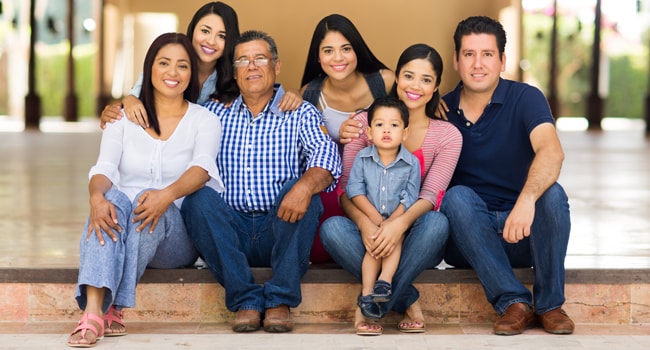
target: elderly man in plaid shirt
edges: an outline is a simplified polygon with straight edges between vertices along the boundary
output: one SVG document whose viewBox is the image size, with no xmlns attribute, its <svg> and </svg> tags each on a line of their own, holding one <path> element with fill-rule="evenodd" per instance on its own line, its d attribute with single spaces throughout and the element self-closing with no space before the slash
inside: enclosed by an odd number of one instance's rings
<svg viewBox="0 0 650 350">
<path fill-rule="evenodd" d="M 225 288 L 227 309 L 236 313 L 232 327 L 235 332 L 257 331 L 263 325 L 266 332 L 287 332 L 294 328 L 289 308 L 298 306 L 301 301 L 300 282 L 309 265 L 309 254 L 323 208 L 318 193 L 324 190 L 333 190 L 341 173 L 341 162 L 337 147 L 325 131 L 320 113 L 309 102 L 304 102 L 294 111 L 280 111 L 277 104 L 285 92 L 275 80 L 280 68 L 276 45 L 271 37 L 260 31 L 249 31 L 242 34 L 236 44 L 234 60 L 235 78 L 241 94 L 230 106 L 212 101 L 205 106 L 220 118 L 223 128 L 222 144 L 216 162 L 226 189 L 220 194 L 206 187 L 187 197 L 181 209 L 193 240 L 215 278 Z M 273 277 L 262 285 L 255 283 L 251 267 L 272 267 Z"/>
</svg>

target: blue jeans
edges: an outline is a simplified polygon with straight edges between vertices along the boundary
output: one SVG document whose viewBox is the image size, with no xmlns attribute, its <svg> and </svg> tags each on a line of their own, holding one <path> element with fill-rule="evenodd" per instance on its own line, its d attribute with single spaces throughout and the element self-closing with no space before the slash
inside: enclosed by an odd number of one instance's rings
<svg viewBox="0 0 650 350">
<path fill-rule="evenodd" d="M 455 186 L 448 190 L 442 204 L 441 211 L 448 216 L 450 228 L 450 238 L 445 261 L 451 265 L 458 267 L 472 267 L 477 273 L 488 300 L 500 315 L 512 304 L 520 302 L 533 306 L 537 314 L 542 314 L 562 306 L 565 300 L 564 293 L 564 260 L 566 255 L 570 231 L 570 220 L 568 198 L 562 187 L 556 183 L 549 188 L 536 202 L 534 220 L 532 224 L 530 236 L 515 244 L 507 243 L 502 236 L 504 225 L 510 211 L 491 211 L 480 197 L 471 189 L 465 186 Z M 534 270 L 533 294 L 516 278 L 512 269 L 532 266 Z"/>
<path fill-rule="evenodd" d="M 442 260 L 448 236 L 448 222 L 446 217 L 437 211 L 429 211 L 416 220 L 405 237 L 403 242 L 400 262 L 392 282 L 392 296 L 389 302 L 379 303 L 380 318 L 392 309 L 401 314 L 405 312 L 407 308 L 419 298 L 419 291 L 411 284 L 421 272 L 428 268 L 435 268 Z M 323 245 L 335 261 L 359 281 L 362 279 L 362 261 L 366 251 L 357 225 L 347 217 L 336 216 L 328 219 L 321 225 L 320 235 Z"/>
<path fill-rule="evenodd" d="M 76 299 L 81 309 L 85 310 L 87 301 L 86 296 L 86 285 L 107 289 L 102 306 L 104 312 L 113 304 L 120 309 L 124 307 L 134 307 L 136 286 L 147 267 L 160 268 L 177 268 L 191 265 L 199 255 L 186 231 L 179 209 L 172 203 L 160 219 L 153 233 L 149 233 L 149 225 L 140 232 L 135 232 L 139 223 L 131 223 L 134 217 L 133 210 L 139 197 L 144 190 L 138 194 L 133 202 L 121 191 L 113 188 L 105 194 L 105 198 L 115 205 L 119 224 L 122 228 L 122 233 L 117 233 L 118 242 L 114 242 L 104 233 L 105 246 L 101 246 L 94 231 L 87 240 L 88 221 L 82 233 L 80 243 L 80 263 Z"/>
<path fill-rule="evenodd" d="M 302 219 L 294 223 L 283 221 L 277 216 L 277 211 L 284 196 L 295 182 L 294 180 L 283 187 L 270 211 L 257 213 L 244 213 L 236 211 L 226 203 L 218 193 L 211 188 L 206 187 L 185 198 L 181 210 L 192 239 L 216 280 L 224 287 L 226 295 L 226 306 L 230 311 L 251 310 L 262 312 L 266 309 L 284 305 L 295 307 L 301 303 L 301 280 L 309 266 L 309 254 L 323 208 L 319 195 L 312 196 L 307 212 Z M 262 285 L 255 283 L 251 267 L 271 267 L 274 276 Z"/>
</svg>

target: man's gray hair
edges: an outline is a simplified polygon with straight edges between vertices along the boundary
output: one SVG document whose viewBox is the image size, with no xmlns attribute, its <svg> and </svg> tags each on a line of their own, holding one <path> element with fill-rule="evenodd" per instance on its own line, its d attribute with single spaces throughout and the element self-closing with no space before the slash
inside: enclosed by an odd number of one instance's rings
<svg viewBox="0 0 650 350">
<path fill-rule="evenodd" d="M 278 52 L 276 44 L 273 38 L 266 33 L 262 31 L 256 30 L 248 30 L 241 34 L 241 35 L 237 40 L 235 47 L 240 44 L 257 40 L 264 40 L 269 45 L 270 53 L 271 51 L 273 61 L 277 61 L 278 57 Z"/>
</svg>

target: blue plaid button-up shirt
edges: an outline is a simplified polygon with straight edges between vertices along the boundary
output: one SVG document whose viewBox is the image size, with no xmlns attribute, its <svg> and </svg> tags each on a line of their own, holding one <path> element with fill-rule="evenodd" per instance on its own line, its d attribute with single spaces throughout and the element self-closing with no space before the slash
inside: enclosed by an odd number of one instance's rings
<svg viewBox="0 0 650 350">
<path fill-rule="evenodd" d="M 319 167 L 329 170 L 335 180 L 326 191 L 333 190 L 341 173 L 341 161 L 337 146 L 326 133 L 320 112 L 312 105 L 304 101 L 296 110 L 282 112 L 278 111 L 278 104 L 285 91 L 276 83 L 274 97 L 258 116 L 253 116 L 240 95 L 229 107 L 212 101 L 204 106 L 220 118 L 223 130 L 222 141 L 217 159 L 217 165 L 226 188 L 222 195 L 226 203 L 239 212 L 269 211 L 280 190 L 286 183 L 303 175 L 308 168 Z"/>
</svg>

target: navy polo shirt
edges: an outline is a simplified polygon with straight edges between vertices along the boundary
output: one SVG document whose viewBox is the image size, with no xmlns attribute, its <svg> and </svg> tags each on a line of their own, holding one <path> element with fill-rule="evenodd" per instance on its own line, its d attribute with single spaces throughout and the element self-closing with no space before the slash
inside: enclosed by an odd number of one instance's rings
<svg viewBox="0 0 650 350">
<path fill-rule="evenodd" d="M 529 168 L 535 155 L 530 142 L 530 134 L 535 127 L 543 123 L 555 123 L 547 101 L 541 90 L 530 85 L 501 78 L 491 100 L 475 124 L 467 120 L 459 106 L 459 100 L 462 82 L 458 84 L 454 90 L 443 97 L 450 110 L 447 114 L 448 120 L 458 128 L 463 138 L 463 145 L 457 166 L 449 186 L 462 185 L 472 188 L 486 203 L 490 210 L 503 211 L 511 210 L 525 182 Z"/>
</svg>

